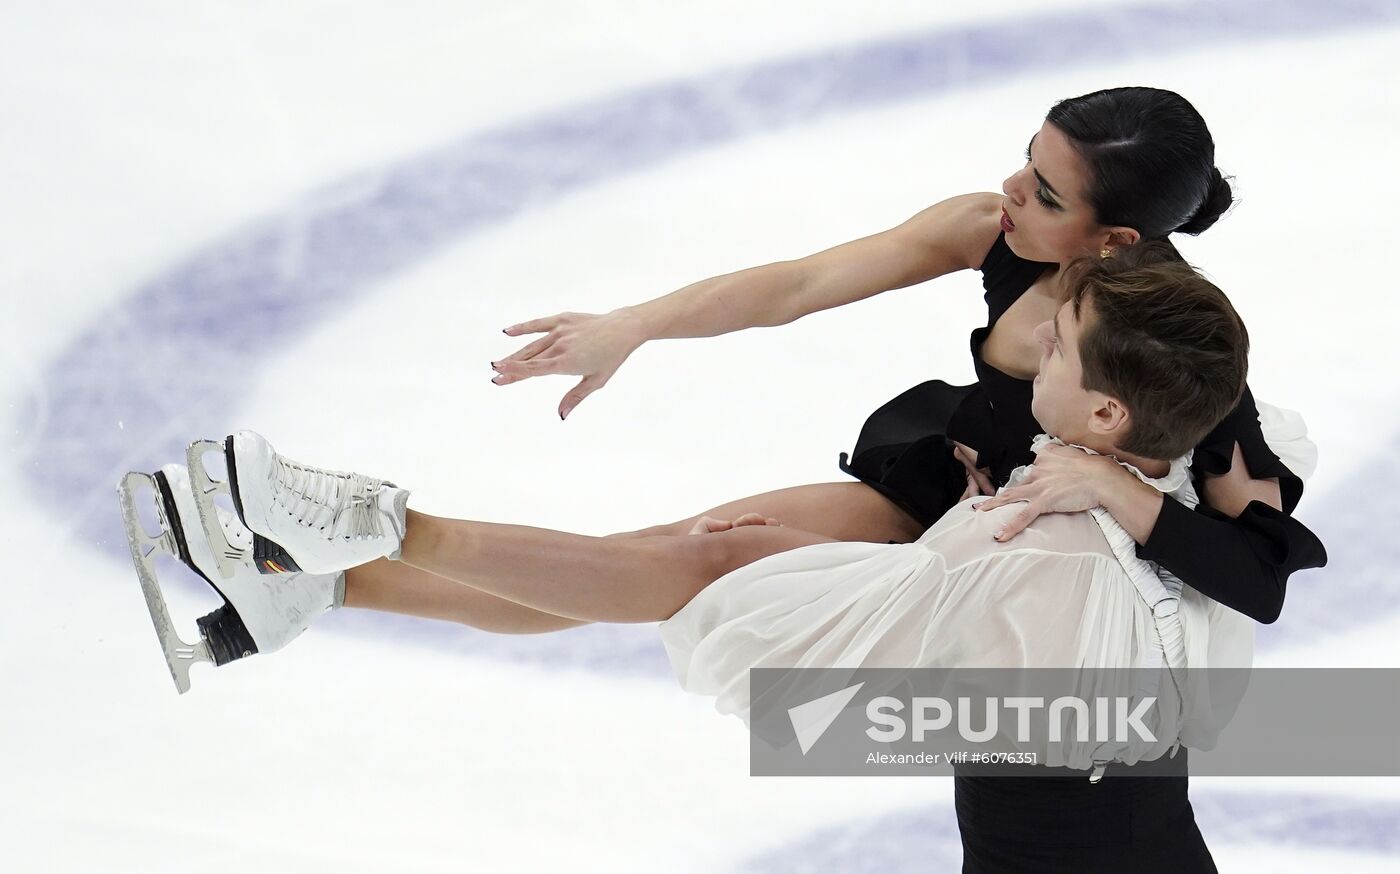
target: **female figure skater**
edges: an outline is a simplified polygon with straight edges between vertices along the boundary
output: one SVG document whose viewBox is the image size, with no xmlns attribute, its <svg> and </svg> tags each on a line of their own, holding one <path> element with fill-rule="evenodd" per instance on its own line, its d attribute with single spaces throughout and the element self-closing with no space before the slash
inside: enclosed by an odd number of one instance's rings
<svg viewBox="0 0 1400 874">
<path fill-rule="evenodd" d="M 1062 101 L 1054 106 L 1027 149 L 1027 164 L 1003 183 L 1004 195 L 970 194 L 940 202 L 890 230 L 791 262 L 779 262 L 699 282 L 656 300 L 603 315 L 562 314 L 506 328 L 509 334 L 547 333 L 496 364 L 498 385 L 558 372 L 585 376 L 561 402 L 561 417 L 603 385 L 634 350 L 648 339 L 711 336 L 755 326 L 771 326 L 963 269 L 981 269 L 989 311 L 988 324 L 970 336 L 978 384 L 957 388 L 935 380 L 915 387 L 881 407 L 865 423 L 851 458 L 840 465 L 861 482 L 809 484 L 740 499 L 678 522 L 630 533 L 684 533 L 703 516 L 729 520 L 752 513 L 837 539 L 906 542 L 919 535 L 968 489 L 988 491 L 1029 458 L 1030 439 L 1040 430 L 1029 412 L 1030 380 L 1035 371 L 1036 349 L 1026 338 L 1064 299 L 1056 278 L 1061 266 L 1082 255 L 1109 255 L 1140 240 L 1164 239 L 1172 232 L 1198 234 L 1211 226 L 1232 202 L 1230 188 L 1214 165 L 1214 144 L 1202 118 L 1188 102 L 1172 92 L 1148 88 L 1116 88 Z M 1303 484 L 1263 442 L 1252 395 L 1247 390 L 1238 408 L 1197 447 L 1192 470 L 1204 484 L 1204 502 L 1195 513 L 1162 504 L 1161 497 L 1123 471 L 1098 466 L 1076 453 L 1043 452 L 1027 485 L 1001 499 L 1028 502 L 1024 515 L 1008 525 L 1008 537 L 1039 513 L 1094 500 L 1127 525 L 1147 558 L 1159 561 L 1195 588 L 1264 623 L 1277 620 L 1288 574 L 1322 559 L 1320 543 L 1291 516 Z"/>
<path fill-rule="evenodd" d="M 809 484 L 739 499 L 676 522 L 611 535 L 610 539 L 686 533 L 738 521 L 780 520 L 786 526 L 846 541 L 912 542 L 963 495 L 992 492 L 1019 464 L 1037 462 L 1026 482 L 996 498 L 1026 505 L 1005 527 L 1008 539 L 1041 513 L 1103 506 L 1133 534 L 1141 556 L 1158 562 L 1200 592 L 1263 623 L 1278 619 L 1289 574 L 1325 563 L 1325 552 L 1315 536 L 1290 515 L 1302 494 L 1302 481 L 1263 440 L 1258 411 L 1248 388 L 1236 409 L 1195 447 L 1192 469 L 1204 498 L 1193 512 L 1172 503 L 1125 471 L 1054 446 L 1032 458 L 1028 447 L 1040 429 L 1030 412 L 1031 381 L 1038 353 L 1029 336 L 1064 300 L 1059 267 L 1082 255 L 1105 256 L 1144 239 L 1165 239 L 1170 232 L 1200 233 L 1213 224 L 1230 202 L 1230 189 L 1214 166 L 1214 144 L 1202 119 L 1181 96 L 1157 88 L 1116 88 L 1066 100 L 1054 106 L 1027 149 L 1027 164 L 1003 183 L 1004 195 L 968 194 L 936 204 L 896 228 L 791 262 L 780 262 L 698 282 L 657 300 L 600 316 L 565 314 L 516 325 L 508 333 L 548 332 L 498 364 L 500 385 L 552 372 L 586 374 L 561 405 L 561 416 L 604 383 L 645 339 L 715 335 L 758 325 L 775 325 L 964 268 L 982 271 L 989 322 L 970 336 L 978 384 L 957 388 L 935 380 L 911 389 L 872 413 L 845 468 L 861 482 Z M 346 605 L 456 621 L 495 632 L 533 633 L 580 625 L 584 620 L 540 611 L 382 561 L 357 568 L 343 580 Z"/>
</svg>

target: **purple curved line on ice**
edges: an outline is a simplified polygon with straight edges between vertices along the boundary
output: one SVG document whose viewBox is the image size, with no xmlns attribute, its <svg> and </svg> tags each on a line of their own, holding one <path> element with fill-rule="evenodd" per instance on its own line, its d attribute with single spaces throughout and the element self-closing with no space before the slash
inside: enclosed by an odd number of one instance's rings
<svg viewBox="0 0 1400 874">
<path fill-rule="evenodd" d="M 1392 621 L 1400 601 L 1400 539 L 1382 534 L 1376 521 L 1400 519 L 1400 458 L 1383 448 L 1367 459 L 1365 468 L 1330 492 L 1302 499 L 1303 517 L 1328 548 L 1327 568 L 1298 572 L 1289 578 L 1283 614 L 1277 624 L 1260 627 L 1257 640 L 1260 650 L 1307 643 L 1374 621 Z M 1389 439 L 1377 434 L 1375 445 L 1382 448 L 1397 445 L 1400 433 Z"/>
<path fill-rule="evenodd" d="M 926 97 L 1031 73 L 1274 37 L 1308 35 L 1400 20 L 1400 7 L 1383 1 L 1221 2 L 1061 12 L 928 32 L 806 55 L 608 97 L 471 138 L 333 186 L 204 249 L 138 288 L 102 316 L 45 368 L 39 395 L 22 406 L 18 428 L 43 455 L 19 460 L 38 494 L 55 501 L 74 532 L 119 552 L 122 540 L 111 490 L 121 473 L 180 457 L 187 439 L 225 433 L 236 391 L 222 375 L 255 369 L 257 361 L 396 272 L 433 254 L 438 248 L 560 195 L 715 144 L 852 110 Z M 458 639 L 465 650 L 527 660 L 584 662 L 613 673 L 665 671 L 665 661 L 651 630 L 613 626 L 586 627 L 545 641 L 520 641 L 394 618 L 340 616 L 341 625 L 373 626 L 438 647 Z M 1364 602 L 1338 598 L 1336 576 L 1318 591 L 1336 622 L 1346 624 L 1387 606 L 1373 590 Z"/>
</svg>

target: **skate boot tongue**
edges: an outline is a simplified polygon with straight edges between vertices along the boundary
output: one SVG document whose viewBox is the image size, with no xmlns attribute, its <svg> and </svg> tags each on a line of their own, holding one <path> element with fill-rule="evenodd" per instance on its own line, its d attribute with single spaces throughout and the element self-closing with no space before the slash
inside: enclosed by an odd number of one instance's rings
<svg viewBox="0 0 1400 874">
<path fill-rule="evenodd" d="M 321 470 L 296 463 L 278 456 L 276 487 L 285 497 L 279 496 L 279 502 L 302 524 L 334 536 L 357 538 L 380 537 L 384 532 L 384 516 L 378 511 L 377 497 L 385 487 L 394 488 L 393 484 L 359 474 Z"/>
</svg>

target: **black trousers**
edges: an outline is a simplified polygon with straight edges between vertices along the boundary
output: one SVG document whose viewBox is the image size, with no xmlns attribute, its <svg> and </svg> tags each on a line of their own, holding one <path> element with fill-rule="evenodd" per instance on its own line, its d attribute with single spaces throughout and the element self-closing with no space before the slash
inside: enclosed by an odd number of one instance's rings
<svg viewBox="0 0 1400 874">
<path fill-rule="evenodd" d="M 963 874 L 1053 874 L 1060 871 L 1076 874 L 1214 874 L 1218 871 L 1197 827 L 1187 794 L 1186 749 L 1180 748 L 1175 756 L 1132 766 L 1110 765 L 1097 785 L 1089 782 L 1087 772 L 1039 767 L 1038 772 L 1054 776 L 1016 776 L 1017 769 L 955 767 L 955 805 L 964 852 Z"/>
</svg>

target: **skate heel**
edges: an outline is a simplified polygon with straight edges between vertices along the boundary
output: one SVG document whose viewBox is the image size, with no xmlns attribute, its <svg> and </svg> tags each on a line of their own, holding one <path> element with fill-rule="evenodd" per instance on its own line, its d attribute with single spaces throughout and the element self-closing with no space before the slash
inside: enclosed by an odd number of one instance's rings
<svg viewBox="0 0 1400 874">
<path fill-rule="evenodd" d="M 263 554 L 257 568 L 283 569 L 276 559 L 281 550 L 269 542 L 258 545 L 232 512 L 211 503 L 219 485 L 205 473 L 203 494 L 229 556 L 248 556 L 248 563 L 237 563 L 233 576 L 221 578 L 214 546 L 201 528 L 194 484 L 186 467 L 169 463 L 153 474 L 129 473 L 118 487 L 128 540 L 141 584 L 170 672 L 179 692 L 189 691 L 191 664 L 202 660 L 220 666 L 252 655 L 277 651 L 304 632 L 316 618 L 343 604 L 343 575 L 286 574 L 273 577 L 259 573 L 251 559 L 255 552 Z M 176 559 L 221 597 L 223 605 L 196 620 L 200 642 L 188 644 L 177 635 L 157 578 L 156 558 L 163 553 Z M 139 503 L 137 495 L 143 488 L 152 492 L 149 505 Z M 153 515 L 159 529 L 155 534 L 149 527 Z M 206 451 L 197 445 L 194 452 Z"/>
<path fill-rule="evenodd" d="M 216 666 L 222 666 L 232 661 L 257 654 L 258 647 L 247 627 L 238 613 L 230 604 L 225 604 L 197 620 L 198 627 Z"/>
<path fill-rule="evenodd" d="M 261 574 L 283 574 L 296 573 L 302 570 L 288 552 L 279 545 L 259 534 L 253 533 L 251 548 L 230 543 L 213 499 L 220 494 L 228 495 L 240 522 L 247 524 L 238 485 L 233 440 L 231 435 L 222 443 L 210 440 L 193 441 L 187 449 L 186 459 L 200 522 L 211 545 L 220 574 L 225 579 L 231 579 L 240 565 L 251 565 Z M 223 453 L 228 479 L 215 480 L 204 463 L 207 455 L 213 452 Z"/>
<path fill-rule="evenodd" d="M 185 642 L 175 629 L 156 577 L 155 560 L 162 553 L 182 561 L 181 546 L 177 541 L 170 521 L 160 485 L 152 475 L 132 471 L 123 478 L 118 487 L 119 498 L 131 553 L 142 591 L 172 677 L 180 694 L 190 689 L 190 669 L 196 662 L 216 662 L 208 645 L 203 639 L 194 644 Z M 161 534 L 153 536 L 147 532 L 136 509 L 136 494 L 143 489 L 150 489 L 161 526 Z"/>
<path fill-rule="evenodd" d="M 251 549 L 229 542 L 213 498 L 227 493 L 234 502 L 234 509 L 242 518 L 242 508 L 238 506 L 238 492 L 230 487 L 230 480 L 212 478 L 203 461 L 210 452 L 224 452 L 224 445 L 212 440 L 197 440 L 185 449 L 185 460 L 189 470 L 190 489 L 195 493 L 195 507 L 199 512 L 199 523 L 214 552 L 214 562 L 218 567 L 218 574 L 228 580 L 237 573 L 239 565 L 252 563 Z M 232 464 L 227 473 L 232 479 Z"/>
<path fill-rule="evenodd" d="M 260 534 L 254 533 L 251 554 L 244 553 L 244 559 L 249 560 L 260 573 L 267 574 L 297 573 L 302 570 L 288 552 L 279 545 Z M 223 490 L 230 495 L 235 511 L 246 527 L 247 523 L 238 485 L 234 440 L 234 435 L 229 435 L 222 446 L 228 478 Z M 219 447 L 212 441 L 198 441 L 206 445 L 198 450 L 201 454 Z M 195 444 L 191 444 L 190 452 L 195 451 Z"/>
<path fill-rule="evenodd" d="M 252 560 L 257 570 L 264 574 L 279 574 L 298 573 L 302 570 L 288 552 L 277 544 L 258 534 L 253 534 L 253 543 Z"/>
</svg>

